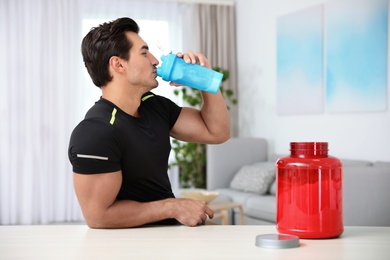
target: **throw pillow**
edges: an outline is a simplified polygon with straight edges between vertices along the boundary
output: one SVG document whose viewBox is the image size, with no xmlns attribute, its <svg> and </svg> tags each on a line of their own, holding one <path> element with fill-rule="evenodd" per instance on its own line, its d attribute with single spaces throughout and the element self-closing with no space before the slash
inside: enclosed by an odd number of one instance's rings
<svg viewBox="0 0 390 260">
<path fill-rule="evenodd" d="M 276 195 L 276 180 L 274 180 L 270 188 L 269 193 L 272 195 Z"/>
<path fill-rule="evenodd" d="M 265 195 L 268 191 L 271 185 L 275 179 L 275 175 L 276 171 L 274 163 L 266 162 L 259 163 L 254 163 L 256 164 L 242 166 L 231 181 L 230 186 L 233 189 L 239 190 L 247 192 L 251 192 L 256 193 L 261 195 Z"/>
</svg>

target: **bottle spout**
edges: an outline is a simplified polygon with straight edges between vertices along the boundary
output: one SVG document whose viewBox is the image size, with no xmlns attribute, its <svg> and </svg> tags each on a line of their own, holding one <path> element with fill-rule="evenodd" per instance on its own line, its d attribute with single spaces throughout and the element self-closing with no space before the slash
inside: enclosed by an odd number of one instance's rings
<svg viewBox="0 0 390 260">
<path fill-rule="evenodd" d="M 162 77 L 163 70 L 161 66 L 157 68 L 156 72 L 157 76 Z"/>
<path fill-rule="evenodd" d="M 163 63 L 167 57 L 167 55 L 162 55 L 160 58 Z"/>
<path fill-rule="evenodd" d="M 175 63 L 175 59 L 177 58 L 175 54 L 169 53 L 171 54 L 166 55 L 162 55 L 160 58 L 162 62 L 160 66 L 161 67 L 158 67 L 156 72 L 157 76 L 161 77 L 163 80 L 167 81 L 171 81 L 171 79 L 170 77 L 173 65 Z"/>
<path fill-rule="evenodd" d="M 163 69 L 162 65 L 163 66 L 161 63 L 160 67 L 157 67 L 157 71 L 156 72 L 157 76 L 162 77 Z M 165 55 L 162 55 L 160 58 L 163 64 L 164 60 L 165 62 L 166 57 Z"/>
</svg>

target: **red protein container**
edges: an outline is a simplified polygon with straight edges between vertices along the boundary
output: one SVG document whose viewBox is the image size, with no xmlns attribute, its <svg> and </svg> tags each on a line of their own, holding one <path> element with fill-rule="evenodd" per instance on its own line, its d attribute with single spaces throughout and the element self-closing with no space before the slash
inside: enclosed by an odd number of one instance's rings
<svg viewBox="0 0 390 260">
<path fill-rule="evenodd" d="M 331 238 L 340 236 L 343 232 L 342 193 L 342 164 L 340 160 L 334 157 L 328 156 L 328 142 L 291 142 L 290 147 L 291 155 L 279 158 L 276 164 L 277 176 L 277 229 L 279 233 L 295 235 L 301 238 Z"/>
</svg>

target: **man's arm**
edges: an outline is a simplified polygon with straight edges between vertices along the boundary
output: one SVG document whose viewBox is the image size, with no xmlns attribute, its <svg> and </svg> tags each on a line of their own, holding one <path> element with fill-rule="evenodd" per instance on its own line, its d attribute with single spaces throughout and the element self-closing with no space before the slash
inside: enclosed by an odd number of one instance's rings
<svg viewBox="0 0 390 260">
<path fill-rule="evenodd" d="M 230 129 L 229 116 L 226 104 L 220 90 L 217 94 L 214 94 L 202 91 L 203 104 L 200 110 L 189 108 L 183 108 L 174 126 L 171 131 L 171 136 L 177 139 L 189 142 L 214 143 L 221 143 L 227 141 L 230 137 Z M 184 54 L 178 53 L 178 56 L 183 58 L 187 63 L 197 63 L 208 68 L 211 68 L 211 66 L 206 58 L 200 53 L 195 54 L 191 52 Z M 173 82 L 172 85 L 176 85 Z"/>
<path fill-rule="evenodd" d="M 134 227 L 170 218 L 174 218 L 184 225 L 195 226 L 205 221 L 208 217 L 213 218 L 213 211 L 203 203 L 198 201 L 187 199 L 168 199 L 157 201 L 143 203 L 129 200 L 116 200 L 122 181 L 122 171 L 99 174 L 80 174 L 74 173 L 73 178 L 75 191 L 85 219 L 88 226 L 92 228 L 121 228 Z"/>
</svg>

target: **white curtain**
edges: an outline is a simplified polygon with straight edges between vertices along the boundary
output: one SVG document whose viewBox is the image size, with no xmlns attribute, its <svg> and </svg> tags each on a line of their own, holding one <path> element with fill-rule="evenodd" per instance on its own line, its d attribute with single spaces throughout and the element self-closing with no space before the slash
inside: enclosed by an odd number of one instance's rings
<svg viewBox="0 0 390 260">
<path fill-rule="evenodd" d="M 0 5 L 0 89 L 0 109 L 1 113 L 0 128 L 0 224 L 27 224 L 80 219 L 81 215 L 72 190 L 71 169 L 67 159 L 67 149 L 69 134 L 75 118 L 72 96 L 79 87 L 78 80 L 79 76 L 76 64 L 80 63 L 79 52 L 79 26 L 80 20 L 78 4 L 75 0 L 52 1 L 48 0 L 11 0 L 7 1 L 1 0 Z"/>
<path fill-rule="evenodd" d="M 193 42 L 197 35 L 191 34 L 185 36 L 184 32 L 198 31 L 197 25 L 186 19 L 194 6 L 169 2 L 157 2 L 150 0 L 137 1 L 127 0 L 0 0 L 0 186 L 0 224 L 43 224 L 57 222 L 83 221 L 83 218 L 73 189 L 71 165 L 68 160 L 67 151 L 70 133 L 96 99 L 98 90 L 85 75 L 80 49 L 82 37 L 82 22 L 83 18 L 100 19 L 114 19 L 124 16 L 136 19 L 162 19 L 169 22 L 170 32 L 170 45 L 166 51 L 186 51 L 182 44 L 183 37 Z"/>
</svg>

